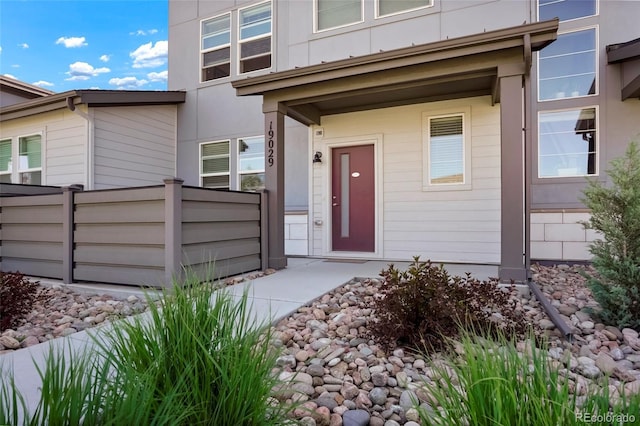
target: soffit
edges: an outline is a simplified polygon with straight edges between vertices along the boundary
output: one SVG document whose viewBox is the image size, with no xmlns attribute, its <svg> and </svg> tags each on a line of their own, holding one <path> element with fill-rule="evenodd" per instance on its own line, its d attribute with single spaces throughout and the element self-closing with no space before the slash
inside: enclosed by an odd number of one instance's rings
<svg viewBox="0 0 640 426">
<path fill-rule="evenodd" d="M 499 101 L 500 94 L 497 80 L 500 66 L 507 64 L 521 68 L 525 72 L 528 48 L 538 50 L 552 42 L 557 36 L 558 20 L 551 20 L 453 39 L 331 62 L 233 81 L 232 84 L 239 96 L 254 95 L 264 95 L 264 109 L 273 108 L 275 104 L 285 106 L 288 115 L 306 124 L 319 123 L 322 116 L 332 114 L 431 101 L 486 95 L 492 95 L 494 101 Z"/>
</svg>

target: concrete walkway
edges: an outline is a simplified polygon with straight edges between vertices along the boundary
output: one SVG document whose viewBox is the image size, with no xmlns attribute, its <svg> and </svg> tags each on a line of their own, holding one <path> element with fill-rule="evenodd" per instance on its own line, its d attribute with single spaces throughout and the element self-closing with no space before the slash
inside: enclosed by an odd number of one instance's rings
<svg viewBox="0 0 640 426">
<path fill-rule="evenodd" d="M 248 293 L 249 301 L 258 320 L 269 321 L 276 321 L 353 278 L 378 277 L 380 272 L 387 267 L 390 262 L 378 261 L 336 261 L 308 258 L 289 258 L 287 268 L 274 274 L 262 277 L 250 282 L 238 284 L 227 289 L 238 299 L 246 289 Z M 26 399 L 28 405 L 33 411 L 39 399 L 41 382 L 34 364 L 43 366 L 47 354 L 53 349 L 62 349 L 66 352 L 80 349 L 93 342 L 90 333 L 94 333 L 109 325 L 75 333 L 67 337 L 57 339 L 0 356 L 0 368 L 3 380 L 6 380 L 6 369 L 13 367 L 16 385 Z M 445 265 L 450 274 L 460 275 L 470 271 L 475 278 L 484 279 L 497 276 L 497 266 L 479 265 Z M 117 293 L 121 296 L 132 294 L 142 294 L 141 290 L 123 289 L 116 286 L 86 285 L 72 285 L 79 290 L 91 289 L 95 293 Z M 393 262 L 400 270 L 406 269 L 408 263 Z"/>
</svg>

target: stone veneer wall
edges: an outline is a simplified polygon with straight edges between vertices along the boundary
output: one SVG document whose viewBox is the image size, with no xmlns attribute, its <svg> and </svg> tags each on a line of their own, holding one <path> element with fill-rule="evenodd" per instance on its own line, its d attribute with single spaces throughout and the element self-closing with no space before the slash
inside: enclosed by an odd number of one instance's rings
<svg viewBox="0 0 640 426">
<path fill-rule="evenodd" d="M 592 257 L 588 249 L 590 242 L 599 238 L 599 234 L 592 230 L 585 230 L 581 222 L 589 219 L 591 214 L 586 210 L 556 210 L 552 211 L 535 211 L 531 213 L 531 259 L 537 260 L 589 261 Z"/>
<path fill-rule="evenodd" d="M 285 254 L 289 256 L 308 256 L 308 212 L 285 212 Z"/>
</svg>

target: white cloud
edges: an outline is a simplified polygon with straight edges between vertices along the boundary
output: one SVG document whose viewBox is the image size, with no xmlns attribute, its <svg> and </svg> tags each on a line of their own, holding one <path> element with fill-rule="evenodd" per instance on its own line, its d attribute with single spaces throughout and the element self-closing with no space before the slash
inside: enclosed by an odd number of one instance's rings
<svg viewBox="0 0 640 426">
<path fill-rule="evenodd" d="M 98 76 L 100 74 L 107 73 L 111 71 L 110 69 L 105 67 L 99 68 L 95 68 L 91 65 L 85 62 L 76 62 L 69 65 L 69 70 L 66 74 L 70 75 L 70 78 L 65 79 L 69 81 L 86 80 L 92 77 Z"/>
<path fill-rule="evenodd" d="M 38 81 L 33 83 L 32 84 L 39 87 L 50 87 L 54 86 L 54 84 L 43 80 Z"/>
<path fill-rule="evenodd" d="M 109 80 L 109 84 L 115 86 L 119 89 L 136 89 L 149 83 L 148 81 L 143 79 L 137 79 L 136 77 L 130 76 L 131 77 L 117 78 L 112 78 Z"/>
<path fill-rule="evenodd" d="M 61 37 L 55 41 L 56 44 L 62 44 L 67 48 L 74 48 L 79 47 L 86 46 L 89 44 L 85 42 L 85 37 Z"/>
<path fill-rule="evenodd" d="M 168 41 L 157 41 L 154 46 L 152 42 L 142 45 L 134 51 L 130 53 L 130 57 L 134 60 L 133 67 L 136 68 L 148 68 L 161 66 L 165 64 L 167 60 L 168 48 Z"/>
<path fill-rule="evenodd" d="M 152 35 L 158 33 L 158 29 L 142 30 L 141 29 L 133 32 L 128 33 L 131 35 L 142 36 L 148 35 Z"/>
<path fill-rule="evenodd" d="M 2 48 L 0 45 L 0 55 L 2 52 Z"/>
<path fill-rule="evenodd" d="M 29 47 L 30 46 L 26 43 L 21 43 L 17 45 L 19 46 L 17 47 L 20 47 L 24 49 L 28 49 Z"/>
<path fill-rule="evenodd" d="M 165 71 L 159 72 L 152 72 L 147 74 L 147 78 L 152 82 L 167 82 L 168 78 L 168 72 L 166 69 Z"/>
<path fill-rule="evenodd" d="M 11 67 L 14 68 L 20 68 L 20 64 L 12 64 Z"/>
<path fill-rule="evenodd" d="M 3 74 L 3 76 L 13 79 L 17 80 L 18 79 L 14 76 L 10 74 Z"/>
<path fill-rule="evenodd" d="M 111 56 L 112 55 L 103 54 L 105 55 L 101 55 L 99 59 L 103 62 L 108 62 L 110 60 Z"/>
</svg>

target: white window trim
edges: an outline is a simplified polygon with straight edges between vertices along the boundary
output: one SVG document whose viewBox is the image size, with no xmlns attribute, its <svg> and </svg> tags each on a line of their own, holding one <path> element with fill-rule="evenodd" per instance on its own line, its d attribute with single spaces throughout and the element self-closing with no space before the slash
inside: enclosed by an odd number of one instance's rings
<svg viewBox="0 0 640 426">
<path fill-rule="evenodd" d="M 318 0 L 313 0 L 313 24 L 314 33 L 322 33 L 327 31 L 331 31 L 359 24 L 364 22 L 364 1 L 360 0 L 361 10 L 361 19 L 358 21 L 333 27 L 322 29 L 318 29 L 318 9 L 317 4 Z"/>
<path fill-rule="evenodd" d="M 236 57 L 237 57 L 236 64 L 236 75 L 248 75 L 261 72 L 272 69 L 274 64 L 274 10 L 274 6 L 271 0 L 268 0 L 263 2 L 257 3 L 247 6 L 238 9 L 237 15 L 238 17 L 236 22 L 237 30 L 237 35 L 236 48 L 237 52 Z M 242 10 L 258 6 L 266 3 L 271 3 L 271 31 L 267 34 L 252 37 L 245 39 L 241 39 L 240 16 Z M 241 52 L 241 45 L 248 42 L 260 39 L 270 37 L 270 45 L 271 67 L 263 68 L 257 70 L 241 73 L 240 69 L 242 60 L 240 52 Z"/>
<path fill-rule="evenodd" d="M 561 23 L 577 21 L 577 20 L 590 18 L 599 15 L 600 0 L 595 0 L 595 12 L 593 15 L 589 15 L 581 17 L 569 19 L 568 20 L 560 21 Z M 536 21 L 540 22 L 540 0 L 536 0 Z"/>
<path fill-rule="evenodd" d="M 541 100 L 540 95 L 540 51 L 537 55 L 537 79 L 536 83 L 537 89 L 537 101 L 541 103 L 547 102 L 562 101 L 577 99 L 582 99 L 599 95 L 599 84 L 600 78 L 599 65 L 600 61 L 599 46 L 599 25 L 591 25 L 577 28 L 561 32 L 558 32 L 558 36 L 591 29 L 595 30 L 595 44 L 594 48 L 595 52 L 595 93 L 591 94 L 553 99 L 547 99 Z"/>
<path fill-rule="evenodd" d="M 600 148 L 600 122 L 599 105 L 595 104 L 592 105 L 578 106 L 559 109 L 544 110 L 538 111 L 537 118 L 537 127 L 536 132 L 537 136 L 536 147 L 536 178 L 542 180 L 556 180 L 560 179 L 569 180 L 578 178 L 580 179 L 596 177 L 600 175 Z M 595 129 L 596 133 L 595 158 L 595 174 L 587 174 L 563 176 L 540 176 L 540 115 L 547 113 L 553 113 L 567 111 L 573 111 L 585 109 L 589 109 L 592 108 L 595 110 Z"/>
<path fill-rule="evenodd" d="M 236 167 L 238 177 L 236 186 L 237 190 L 241 190 L 241 176 L 244 175 L 254 174 L 261 173 L 266 173 L 266 163 L 263 163 L 263 168 L 260 170 L 242 171 L 240 167 L 240 154 L 239 150 L 240 144 L 240 140 L 245 139 L 257 138 L 261 137 L 264 139 L 264 143 L 266 144 L 266 140 L 263 135 L 256 135 L 252 136 L 248 136 L 238 137 L 237 140 L 238 141 L 236 149 L 237 153 L 236 159 L 237 169 Z M 263 153 L 263 161 L 266 157 L 264 151 Z"/>
<path fill-rule="evenodd" d="M 449 110 L 440 110 L 429 112 L 423 112 L 422 115 L 423 176 L 422 191 L 445 191 L 468 190 L 472 190 L 471 157 L 471 141 L 472 137 L 471 130 L 471 107 L 463 107 Z M 439 184 L 432 184 L 430 181 L 430 133 L 429 120 L 435 118 L 451 117 L 452 116 L 462 116 L 463 124 L 463 182 L 459 183 Z"/>
<path fill-rule="evenodd" d="M 425 6 L 421 6 L 396 12 L 384 15 L 380 15 L 380 9 L 379 5 L 381 0 L 375 0 L 375 19 L 387 18 L 390 17 L 412 12 L 414 11 L 426 9 L 434 7 L 435 3 L 435 0 L 429 0 L 430 4 Z"/>
<path fill-rule="evenodd" d="M 231 50 L 232 42 L 232 32 L 233 18 L 231 12 L 227 12 L 200 20 L 199 37 L 199 60 L 200 66 L 198 71 L 199 73 L 198 81 L 201 83 L 211 83 L 229 80 L 233 75 L 210 80 L 203 80 L 203 73 L 204 67 L 203 60 L 204 54 L 210 52 L 223 49 L 228 47 L 230 48 L 229 61 L 231 70 L 231 64 L 233 57 Z M 229 43 L 212 48 L 207 49 L 203 49 L 202 42 L 203 38 L 202 27 L 203 22 L 224 16 L 229 15 L 229 30 L 230 34 L 229 39 Z"/>
<path fill-rule="evenodd" d="M 205 177 L 218 176 L 229 176 L 229 184 L 228 186 L 231 190 L 231 170 L 232 144 L 230 139 L 225 139 L 221 140 L 203 142 L 199 143 L 198 147 L 199 167 L 199 186 L 204 187 L 203 181 Z M 229 143 L 229 152 L 228 157 L 229 167 L 229 171 L 225 173 L 203 173 L 203 166 L 202 145 L 215 144 L 218 143 Z"/>
</svg>

